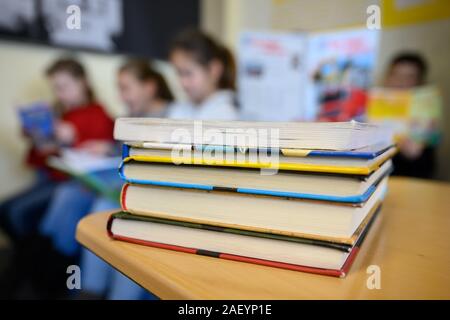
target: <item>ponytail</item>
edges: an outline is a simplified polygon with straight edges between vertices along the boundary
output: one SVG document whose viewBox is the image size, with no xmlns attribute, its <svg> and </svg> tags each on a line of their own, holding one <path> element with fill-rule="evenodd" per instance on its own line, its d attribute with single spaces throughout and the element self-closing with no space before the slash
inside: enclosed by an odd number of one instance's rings
<svg viewBox="0 0 450 320">
<path fill-rule="evenodd" d="M 217 84 L 219 89 L 223 89 L 236 90 L 236 65 L 234 57 L 230 50 L 205 33 L 195 29 L 188 29 L 177 36 L 172 44 L 170 52 L 177 50 L 182 50 L 192 54 L 197 63 L 203 66 L 206 66 L 214 60 L 218 60 L 223 66 L 223 70 Z"/>
<path fill-rule="evenodd" d="M 224 46 L 219 47 L 221 59 L 220 60 L 223 65 L 223 71 L 222 75 L 219 80 L 219 89 L 225 89 L 236 90 L 236 64 L 233 55 L 229 49 Z"/>
</svg>

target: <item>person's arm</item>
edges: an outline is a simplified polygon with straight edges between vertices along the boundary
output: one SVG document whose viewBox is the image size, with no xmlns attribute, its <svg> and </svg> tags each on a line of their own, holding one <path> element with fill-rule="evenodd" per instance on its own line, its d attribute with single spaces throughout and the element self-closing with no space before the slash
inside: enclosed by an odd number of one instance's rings
<svg viewBox="0 0 450 320">
<path fill-rule="evenodd" d="M 99 155 L 110 155 L 113 151 L 113 132 L 114 122 L 101 107 L 83 109 L 76 119 L 72 119 L 71 125 L 62 124 L 59 139 L 73 147 L 83 149 L 91 153 Z"/>
<path fill-rule="evenodd" d="M 74 144 L 77 138 L 78 132 L 77 134 L 77 129 L 74 124 L 71 123 L 67 121 L 58 121 L 55 125 L 55 135 L 56 141 L 59 145 L 66 146 L 70 146 Z"/>
</svg>

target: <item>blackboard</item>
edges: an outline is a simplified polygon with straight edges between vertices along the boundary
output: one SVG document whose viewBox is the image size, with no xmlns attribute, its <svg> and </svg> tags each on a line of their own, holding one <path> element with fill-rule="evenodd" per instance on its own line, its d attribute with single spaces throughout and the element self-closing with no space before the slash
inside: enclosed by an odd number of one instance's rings
<svg viewBox="0 0 450 320">
<path fill-rule="evenodd" d="M 78 50 L 83 50 L 110 53 L 123 53 L 152 58 L 166 59 L 171 39 L 185 27 L 199 27 L 199 0 L 19 0 L 0 0 L 0 38 L 41 44 Z M 73 4 L 80 9 L 80 29 L 69 30 L 66 24 L 68 19 L 74 12 L 66 9 Z M 97 33 L 101 33 L 98 38 L 105 41 L 96 41 Z M 110 26 L 109 21 L 113 21 L 114 27 Z M 104 35 L 107 28 L 108 38 Z M 89 41 L 85 41 L 86 36 L 90 37 Z M 112 27 L 115 32 L 109 32 Z"/>
</svg>

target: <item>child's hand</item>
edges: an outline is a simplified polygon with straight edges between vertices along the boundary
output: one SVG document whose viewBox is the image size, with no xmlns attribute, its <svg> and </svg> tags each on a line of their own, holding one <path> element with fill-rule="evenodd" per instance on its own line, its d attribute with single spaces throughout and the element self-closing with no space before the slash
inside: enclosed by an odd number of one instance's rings
<svg viewBox="0 0 450 320">
<path fill-rule="evenodd" d="M 401 153 L 407 158 L 411 160 L 412 160 L 416 159 L 422 155 L 424 147 L 424 143 L 419 143 L 409 138 L 405 138 L 401 140 L 400 140 L 398 144 L 398 147 Z"/>
<path fill-rule="evenodd" d="M 36 145 L 36 149 L 42 154 L 52 154 L 57 152 L 58 151 L 58 147 L 54 142 L 50 141 L 46 142 L 40 143 Z"/>
<path fill-rule="evenodd" d="M 71 145 L 75 142 L 76 136 L 76 130 L 74 126 L 70 123 L 62 121 L 60 121 L 56 123 L 55 128 L 55 135 L 57 140 L 60 144 L 67 145 Z"/>
<path fill-rule="evenodd" d="M 99 140 L 92 140 L 84 142 L 80 145 L 79 149 L 90 153 L 96 155 L 101 156 L 105 156 L 112 153 L 113 148 L 113 144 L 110 142 Z"/>
</svg>

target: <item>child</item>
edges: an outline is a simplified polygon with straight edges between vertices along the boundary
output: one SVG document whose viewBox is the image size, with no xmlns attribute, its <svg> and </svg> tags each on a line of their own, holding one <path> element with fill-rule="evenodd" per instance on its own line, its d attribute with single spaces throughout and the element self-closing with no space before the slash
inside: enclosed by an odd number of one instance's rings
<svg viewBox="0 0 450 320">
<path fill-rule="evenodd" d="M 104 147 L 112 143 L 113 121 L 107 114 L 102 106 L 96 101 L 95 96 L 87 78 L 85 70 L 79 62 L 70 58 L 64 58 L 56 61 L 48 68 L 46 74 L 56 99 L 54 110 L 56 116 L 55 125 L 54 139 L 43 146 L 31 146 L 27 161 L 30 166 L 36 169 L 39 177 L 34 185 L 26 191 L 6 202 L 1 208 L 1 214 L 7 229 L 16 241 L 16 253 L 13 268 L 6 276 L 13 287 L 10 294 L 14 294 L 13 289 L 20 289 L 20 285 L 29 281 L 42 281 L 45 286 L 48 280 L 37 272 L 36 264 L 45 261 L 52 268 L 52 261 L 48 261 L 48 253 L 40 247 L 40 243 L 34 234 L 41 216 L 46 209 L 53 194 L 62 183 L 65 177 L 47 167 L 46 162 L 49 155 L 58 154 L 61 147 L 90 148 L 94 145 Z M 73 197 L 80 199 L 82 195 L 73 195 Z M 58 280 L 64 283 L 64 279 Z M 28 267 L 33 264 L 33 268 Z"/>
<path fill-rule="evenodd" d="M 207 120 L 237 120 L 238 116 L 235 100 L 235 82 L 236 70 L 234 58 L 229 50 L 206 34 L 196 30 L 188 30 L 183 32 L 174 40 L 170 53 L 170 59 L 178 74 L 181 85 L 190 100 L 188 103 L 180 103 L 175 105 L 169 114 L 169 118 Z"/>
<path fill-rule="evenodd" d="M 54 246 L 60 253 L 66 256 L 75 256 L 80 248 L 75 239 L 75 230 L 77 222 L 90 211 L 96 197 L 95 193 L 87 190 L 81 182 L 75 181 L 70 181 L 58 187 L 40 227 L 41 234 L 51 238 Z M 121 97 L 127 108 L 129 117 L 139 116 L 160 117 L 165 115 L 169 103 L 173 97 L 167 85 L 162 76 L 151 68 L 147 62 L 138 60 L 131 60 L 121 67 L 118 74 L 118 84 Z M 116 170 L 105 172 L 99 172 L 96 177 L 109 185 L 112 188 L 120 189 L 121 183 Z M 117 207 L 118 203 L 102 198 L 98 201 L 104 206 L 96 205 L 99 211 Z M 110 154 L 120 152 L 120 147 L 116 146 L 103 152 Z M 73 194 L 85 196 L 74 198 Z"/>
<path fill-rule="evenodd" d="M 119 203 L 103 197 L 98 197 L 95 192 L 88 190 L 80 181 L 72 180 L 58 186 L 40 226 L 40 233 L 50 239 L 54 248 L 63 259 L 76 259 L 81 248 L 75 239 L 75 232 L 78 221 L 92 210 L 99 211 L 119 208 Z M 128 117 L 163 117 L 167 112 L 168 106 L 173 98 L 171 91 L 161 74 L 152 69 L 147 61 L 139 60 L 129 60 L 118 70 L 118 85 L 121 97 L 127 108 Z M 119 191 L 122 183 L 116 169 L 94 173 L 97 179 L 101 181 L 110 188 L 115 188 Z M 108 150 L 104 149 L 104 154 L 120 153 L 120 146 L 116 145 Z M 101 295 L 103 292 L 93 289 L 86 280 L 83 285 L 88 291 Z M 83 267 L 83 275 L 88 272 Z M 96 279 L 102 275 L 95 274 Z"/>
<path fill-rule="evenodd" d="M 406 52 L 396 55 L 392 60 L 388 68 L 385 80 L 385 86 L 389 88 L 398 89 L 409 89 L 423 85 L 426 83 L 427 65 L 424 59 L 421 55 L 411 52 Z"/>
<path fill-rule="evenodd" d="M 436 147 L 434 146 L 416 142 L 409 138 L 404 138 L 398 142 L 399 153 L 393 158 L 394 168 L 394 175 L 400 175 L 427 178 L 432 178 L 435 169 Z M 427 67 L 425 60 L 418 54 L 410 52 L 405 52 L 394 57 L 389 66 L 385 80 L 385 87 L 396 89 L 411 89 L 415 87 L 421 86 L 426 83 Z"/>
<path fill-rule="evenodd" d="M 95 97 L 87 79 L 85 71 L 81 64 L 73 59 L 65 58 L 54 62 L 48 69 L 46 73 L 56 99 L 54 111 L 56 117 L 54 139 L 42 146 L 31 145 L 27 158 L 27 164 L 36 170 L 37 178 L 33 186 L 2 204 L 0 214 L 4 226 L 14 238 L 26 236 L 34 231 L 39 216 L 45 208 L 56 186 L 64 177 L 47 167 L 46 161 L 48 156 L 57 154 L 61 146 L 69 146 L 83 148 L 93 141 L 100 143 L 110 143 L 112 139 L 113 122 L 105 112 L 102 106 L 95 101 Z"/>
<path fill-rule="evenodd" d="M 224 120 L 236 120 L 238 116 L 234 100 L 235 78 L 235 66 L 233 57 L 227 49 L 205 34 L 195 30 L 190 30 L 182 33 L 175 39 L 170 53 L 171 61 L 178 73 L 182 86 L 191 102 L 179 103 L 172 106 L 169 112 L 169 117 L 176 118 L 207 120 L 211 119 Z M 107 292 L 106 297 L 110 299 L 138 299 L 152 297 L 143 289 L 104 262 L 92 253 L 87 250 L 83 251 L 81 268 L 84 270 L 83 281 L 86 289 L 97 294 Z"/>
<path fill-rule="evenodd" d="M 127 109 L 129 117 L 164 117 L 167 115 L 169 103 L 173 101 L 174 98 L 170 89 L 162 75 L 151 67 L 148 62 L 144 60 L 134 59 L 127 62 L 119 69 L 118 76 L 118 86 L 121 98 Z"/>
</svg>

